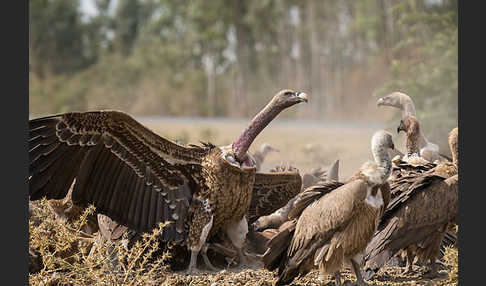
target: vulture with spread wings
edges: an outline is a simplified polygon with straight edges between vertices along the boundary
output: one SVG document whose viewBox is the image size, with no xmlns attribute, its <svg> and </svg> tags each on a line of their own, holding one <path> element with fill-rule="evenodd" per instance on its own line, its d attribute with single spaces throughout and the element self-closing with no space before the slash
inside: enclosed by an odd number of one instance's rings
<svg viewBox="0 0 486 286">
<path fill-rule="evenodd" d="M 37 200 L 41 198 L 58 199 L 65 197 L 71 185 L 75 181 L 72 193 L 72 203 L 83 206 L 93 203 L 98 212 L 134 230 L 142 232 L 150 231 L 161 222 L 170 222 L 161 232 L 161 240 L 185 245 L 191 253 L 189 271 L 195 271 L 198 254 L 208 238 L 221 229 L 227 232 L 229 238 L 238 249 L 242 248 L 247 230 L 246 216 L 250 203 L 256 176 L 255 161 L 247 151 L 258 134 L 284 109 L 307 100 L 307 94 L 286 89 L 278 92 L 266 106 L 253 119 L 250 124 L 232 144 L 219 147 L 209 143 L 198 145 L 182 145 L 159 136 L 123 112 L 113 111 L 72 112 L 29 120 L 29 190 L 30 200 Z"/>
</svg>

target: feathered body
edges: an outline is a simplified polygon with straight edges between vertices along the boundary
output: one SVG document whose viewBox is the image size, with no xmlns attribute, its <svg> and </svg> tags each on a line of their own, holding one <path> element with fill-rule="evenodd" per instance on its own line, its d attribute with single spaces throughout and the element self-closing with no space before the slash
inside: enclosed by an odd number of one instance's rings
<svg viewBox="0 0 486 286">
<path fill-rule="evenodd" d="M 372 137 L 372 150 L 375 162 L 367 162 L 362 167 L 347 183 L 333 189 L 329 187 L 318 200 L 306 200 L 304 195 L 300 209 L 304 209 L 299 216 L 299 210 L 288 215 L 293 218 L 268 244 L 268 248 L 263 257 L 265 267 L 270 270 L 278 268 L 279 278 L 275 285 L 284 285 L 290 283 L 295 277 L 307 274 L 314 266 L 318 266 L 321 274 L 327 274 L 336 275 L 336 282 L 340 284 L 339 271 L 347 262 L 351 264 L 358 278 L 362 282 L 360 272 L 356 270 L 360 255 L 375 232 L 380 217 L 388 201 L 389 195 L 386 180 L 391 172 L 391 164 L 387 148 L 393 148 L 393 143 L 390 134 L 380 130 Z M 312 191 L 308 193 L 307 197 L 319 196 L 318 187 L 314 186 Z M 332 181 L 321 186 L 328 187 L 336 182 Z"/>
<path fill-rule="evenodd" d="M 422 173 L 403 176 L 391 184 L 392 190 L 392 199 L 372 240 L 366 249 L 364 275 L 367 280 L 375 275 L 379 270 L 394 254 L 403 249 L 407 250 L 409 256 L 413 251 L 422 263 L 429 261 L 432 265 L 431 275 L 436 275 L 435 260 L 439 254 L 441 245 L 450 223 L 454 221 L 457 214 L 458 184 L 458 168 L 454 163 L 446 162 L 438 165 L 429 170 Z M 453 136 L 458 133 L 456 128 L 449 137 L 453 156 L 453 161 L 457 162 L 457 153 L 454 149 L 456 145 Z"/>
</svg>

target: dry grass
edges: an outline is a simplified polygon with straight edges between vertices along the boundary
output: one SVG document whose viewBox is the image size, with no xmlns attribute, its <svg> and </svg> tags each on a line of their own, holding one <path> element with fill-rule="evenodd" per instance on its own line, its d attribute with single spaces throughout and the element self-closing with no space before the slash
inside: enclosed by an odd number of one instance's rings
<svg viewBox="0 0 486 286">
<path fill-rule="evenodd" d="M 224 269 L 218 272 L 210 272 L 193 275 L 188 275 L 184 271 L 170 272 L 169 267 L 163 262 L 168 258 L 167 253 L 158 251 L 159 245 L 156 237 L 162 228 L 162 224 L 150 234 L 145 234 L 141 240 L 129 248 L 118 242 L 111 244 L 98 244 L 93 248 L 95 241 L 94 237 L 88 238 L 79 230 L 86 222 L 86 218 L 94 211 L 94 207 L 88 207 L 78 219 L 72 222 L 60 219 L 54 215 L 48 201 L 42 199 L 38 204 L 29 220 L 29 246 L 38 256 L 42 265 L 41 270 L 33 274 L 29 274 L 29 285 L 90 285 L 94 284 L 113 285 L 168 285 L 189 286 L 202 285 L 206 286 L 225 285 L 272 285 L 276 280 L 275 274 L 259 267 L 243 268 L 237 267 Z M 401 275 L 401 267 L 384 267 L 373 280 L 368 281 L 375 285 L 448 285 L 457 285 L 458 278 L 457 265 L 457 257 L 458 253 L 456 248 L 448 248 L 444 257 L 445 270 L 440 270 L 443 278 L 433 280 L 421 279 L 426 270 L 422 267 L 416 267 L 416 275 Z M 296 286 L 325 285 L 330 286 L 335 285 L 332 277 L 327 277 L 323 282 L 319 281 L 317 271 L 313 271 L 307 275 L 296 280 L 290 284 Z M 355 276 L 348 269 L 342 272 L 344 281 L 355 282 Z M 113 259 L 119 260 L 118 267 L 113 264 Z M 108 255 L 116 250 L 116 256 Z"/>
<path fill-rule="evenodd" d="M 160 284 L 165 276 L 160 274 L 166 273 L 167 268 L 162 262 L 167 258 L 163 255 L 155 257 L 154 253 L 159 249 L 157 238 L 163 226 L 162 224 L 150 234 L 144 234 L 142 240 L 129 249 L 121 243 L 116 243 L 112 245 L 95 243 L 95 236 L 81 232 L 81 227 L 87 223 L 87 217 L 94 212 L 94 207 L 90 206 L 74 221 L 65 220 L 55 215 L 47 200 L 43 199 L 33 209 L 32 215 L 29 219 L 29 248 L 36 255 L 40 270 L 36 274 L 29 274 L 29 285 L 82 285 L 97 284 L 102 280 L 107 285 L 149 285 Z M 114 266 L 113 259 L 119 260 L 118 266 Z M 116 256 L 107 255 L 116 251 Z"/>
</svg>

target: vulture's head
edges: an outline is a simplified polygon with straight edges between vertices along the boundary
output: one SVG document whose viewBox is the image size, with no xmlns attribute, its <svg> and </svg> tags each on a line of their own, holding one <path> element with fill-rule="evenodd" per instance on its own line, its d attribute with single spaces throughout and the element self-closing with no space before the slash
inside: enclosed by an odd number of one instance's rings
<svg viewBox="0 0 486 286">
<path fill-rule="evenodd" d="M 399 92 L 394 92 L 378 99 L 377 104 L 377 106 L 390 106 L 398 108 L 402 108 L 405 104 L 411 102 L 411 98 L 407 95 L 403 93 Z"/>
<path fill-rule="evenodd" d="M 298 91 L 294 91 L 289 89 L 284 89 L 280 91 L 272 98 L 271 104 L 280 108 L 283 109 L 287 108 L 298 103 L 304 102 L 308 102 L 308 97 L 306 93 Z"/>
<path fill-rule="evenodd" d="M 391 133 L 384 130 L 380 130 L 376 132 L 375 132 L 371 139 L 372 148 L 387 149 L 394 149 L 394 144 L 393 142 Z"/>
<path fill-rule="evenodd" d="M 302 102 L 307 102 L 308 98 L 307 94 L 299 91 L 294 91 L 289 89 L 285 89 L 278 92 L 271 100 L 252 120 L 249 125 L 237 139 L 233 142 L 232 146 L 235 153 L 236 159 L 239 162 L 245 162 L 246 160 L 247 152 L 250 146 L 260 132 L 280 113 L 287 108 Z"/>
<path fill-rule="evenodd" d="M 419 134 L 420 132 L 420 126 L 418 121 L 415 116 L 408 115 L 403 119 L 401 120 L 399 125 L 397 128 L 397 134 L 399 134 L 401 130 L 408 134 Z"/>
</svg>

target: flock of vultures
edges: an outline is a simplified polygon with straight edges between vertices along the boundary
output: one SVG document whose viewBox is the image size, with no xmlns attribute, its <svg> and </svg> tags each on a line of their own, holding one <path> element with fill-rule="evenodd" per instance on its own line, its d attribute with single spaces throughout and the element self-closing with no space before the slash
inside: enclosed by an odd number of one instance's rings
<svg viewBox="0 0 486 286">
<path fill-rule="evenodd" d="M 458 189 L 458 128 L 451 129 L 448 138 L 452 158 L 441 154 L 437 145 L 428 141 L 422 132 L 412 99 L 406 94 L 395 92 L 379 99 L 376 105 L 394 107 L 402 115 L 396 131 L 406 133 L 406 149 L 403 153 L 395 149 L 392 133 L 378 129 L 369 140 L 374 161 L 364 162 L 350 179 L 339 179 L 337 160 L 327 171 L 317 169 L 301 175 L 296 166 L 278 166 L 267 172 L 260 172 L 259 168 L 267 153 L 277 149 L 268 144 L 258 152 L 250 155 L 249 147 L 261 131 L 285 109 L 308 101 L 308 94 L 287 89 L 277 93 L 230 145 L 216 146 L 208 142 L 185 145 L 159 136 L 123 112 L 111 111 L 72 112 L 29 120 L 29 208 L 43 197 L 52 200 L 70 199 L 73 207 L 83 208 L 91 204 L 96 208 L 98 234 L 102 242 L 119 240 L 125 232 L 131 241 L 136 241 L 142 233 L 150 232 L 161 223 L 167 223 L 158 237 L 162 247 L 171 252 L 170 269 L 192 275 L 220 270 L 230 258 L 237 261 L 240 268 L 249 265 L 249 257 L 258 259 L 264 268 L 274 272 L 277 278 L 275 285 L 286 285 L 315 269 L 319 269 L 319 278 L 331 275 L 337 285 L 343 285 L 341 273 L 347 267 L 356 275 L 358 285 L 363 285 L 393 259 L 405 259 L 402 264 L 404 273 L 412 271 L 415 263 L 428 268 L 424 275 L 433 278 L 438 276 L 438 261 L 445 246 L 456 244 Z"/>
</svg>

